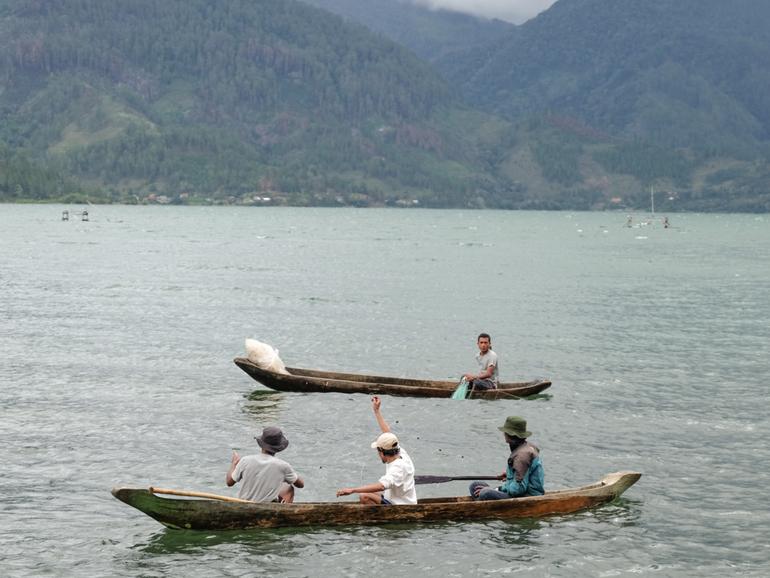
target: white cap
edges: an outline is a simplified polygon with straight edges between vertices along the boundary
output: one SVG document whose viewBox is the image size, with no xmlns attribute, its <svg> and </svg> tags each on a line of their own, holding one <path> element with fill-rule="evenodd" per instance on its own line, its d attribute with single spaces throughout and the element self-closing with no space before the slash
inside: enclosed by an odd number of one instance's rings
<svg viewBox="0 0 770 578">
<path fill-rule="evenodd" d="M 389 432 L 385 432 L 380 435 L 371 445 L 372 448 L 378 448 L 384 450 L 392 450 L 398 446 L 398 438 L 394 434 Z"/>
</svg>

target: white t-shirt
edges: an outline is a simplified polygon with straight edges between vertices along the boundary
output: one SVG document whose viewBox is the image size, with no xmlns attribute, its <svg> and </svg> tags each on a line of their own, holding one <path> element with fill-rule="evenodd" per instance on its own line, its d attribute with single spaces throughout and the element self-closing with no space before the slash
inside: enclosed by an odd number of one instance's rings
<svg viewBox="0 0 770 578">
<path fill-rule="evenodd" d="M 417 504 L 417 498 L 414 480 L 414 475 L 415 469 L 411 459 L 405 449 L 401 447 L 399 457 L 395 460 L 386 464 L 386 474 L 378 481 L 385 487 L 384 498 L 395 504 Z"/>
<path fill-rule="evenodd" d="M 293 484 L 299 477 L 288 462 L 268 454 L 261 453 L 242 457 L 236 466 L 232 474 L 233 480 L 237 482 L 242 481 L 238 494 L 239 498 L 256 502 L 269 502 L 274 500 L 278 497 L 283 483 Z"/>
</svg>

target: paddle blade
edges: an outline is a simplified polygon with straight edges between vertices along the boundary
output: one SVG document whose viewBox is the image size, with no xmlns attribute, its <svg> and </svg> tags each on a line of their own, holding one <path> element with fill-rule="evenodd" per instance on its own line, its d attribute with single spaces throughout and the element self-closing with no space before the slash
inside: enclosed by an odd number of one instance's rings
<svg viewBox="0 0 770 578">
<path fill-rule="evenodd" d="M 463 376 L 463 378 L 454 392 L 451 397 L 451 399 L 461 400 L 466 399 L 467 395 L 468 388 L 468 384 L 467 380 Z M 440 483 L 438 482 L 432 482 L 435 483 Z"/>
</svg>

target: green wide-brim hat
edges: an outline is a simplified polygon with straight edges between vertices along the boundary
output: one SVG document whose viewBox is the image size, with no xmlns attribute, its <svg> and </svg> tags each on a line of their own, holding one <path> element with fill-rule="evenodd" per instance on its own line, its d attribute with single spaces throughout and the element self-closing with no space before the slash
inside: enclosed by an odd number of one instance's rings
<svg viewBox="0 0 770 578">
<path fill-rule="evenodd" d="M 525 419 L 517 416 L 509 416 L 506 420 L 503 426 L 498 428 L 501 431 L 509 435 L 524 439 L 532 435 L 533 432 L 527 431 L 527 423 Z"/>
</svg>

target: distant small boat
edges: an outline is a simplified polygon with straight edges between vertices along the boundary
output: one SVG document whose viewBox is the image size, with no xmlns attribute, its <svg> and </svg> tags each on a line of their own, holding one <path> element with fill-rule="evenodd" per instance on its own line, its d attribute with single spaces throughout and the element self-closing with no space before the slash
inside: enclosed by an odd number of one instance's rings
<svg viewBox="0 0 770 578">
<path fill-rule="evenodd" d="M 234 359 L 234 363 L 255 380 L 272 389 L 289 392 L 325 392 L 381 394 L 403 396 L 449 398 L 458 386 L 457 381 L 441 381 L 412 379 L 332 372 L 297 368 L 286 368 L 289 373 L 285 374 L 264 370 L 248 359 L 239 357 Z M 500 383 L 497 389 L 471 392 L 470 398 L 478 399 L 513 399 L 526 397 L 537 394 L 550 387 L 551 382 L 546 380 L 534 380 L 534 381 L 514 383 Z"/>
<path fill-rule="evenodd" d="M 381 505 L 362 505 L 357 502 L 325 502 L 284 504 L 237 501 L 223 496 L 222 501 L 215 499 L 161 498 L 147 488 L 114 488 L 111 493 L 118 499 L 148 515 L 169 528 L 200 530 L 238 530 L 258 528 L 349 525 L 424 522 L 469 521 L 495 519 L 530 518 L 573 513 L 613 501 L 641 477 L 640 473 L 626 471 L 609 474 L 596 483 L 578 488 L 549 491 L 543 495 L 490 501 L 473 501 L 469 496 L 420 499 L 416 505 L 385 506 Z"/>
<path fill-rule="evenodd" d="M 628 214 L 625 226 L 628 228 L 632 227 L 637 228 L 651 226 L 656 223 L 654 196 L 654 187 L 650 186 L 650 211 L 649 216 L 642 216 L 641 218 L 637 218 L 637 222 L 634 222 L 634 217 Z M 661 220 L 662 228 L 670 228 L 670 222 L 668 217 L 664 216 Z M 672 192 L 668 192 L 668 198 L 670 201 L 676 199 L 676 193 Z"/>
</svg>

